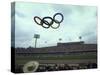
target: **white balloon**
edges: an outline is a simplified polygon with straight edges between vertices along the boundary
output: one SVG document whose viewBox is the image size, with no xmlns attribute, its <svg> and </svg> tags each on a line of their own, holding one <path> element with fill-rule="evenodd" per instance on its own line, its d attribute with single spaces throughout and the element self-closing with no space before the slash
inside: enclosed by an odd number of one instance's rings
<svg viewBox="0 0 100 75">
<path fill-rule="evenodd" d="M 38 69 L 39 63 L 36 61 L 30 61 L 24 65 L 23 70 L 24 73 L 29 73 L 34 72 Z M 28 70 L 28 67 L 33 67 L 33 70 Z"/>
</svg>

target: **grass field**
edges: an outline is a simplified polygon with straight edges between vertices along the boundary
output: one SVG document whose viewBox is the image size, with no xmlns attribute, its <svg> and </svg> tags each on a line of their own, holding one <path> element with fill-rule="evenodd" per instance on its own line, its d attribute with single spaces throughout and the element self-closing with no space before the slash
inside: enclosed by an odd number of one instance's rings
<svg viewBox="0 0 100 75">
<path fill-rule="evenodd" d="M 29 61 L 36 60 L 36 61 L 41 60 L 47 60 L 45 61 L 52 60 L 58 60 L 63 61 L 67 60 L 65 61 L 70 60 L 82 60 L 87 59 L 85 60 L 93 59 L 97 59 L 97 55 L 95 54 L 82 54 L 78 55 L 70 55 L 56 56 L 57 55 L 54 56 L 50 55 L 52 56 L 48 55 L 50 56 L 45 55 L 41 56 L 43 55 L 38 56 L 40 55 L 36 56 L 37 55 L 33 56 L 35 55 L 31 56 L 16 56 L 16 63 L 19 64 L 24 64 Z"/>
</svg>

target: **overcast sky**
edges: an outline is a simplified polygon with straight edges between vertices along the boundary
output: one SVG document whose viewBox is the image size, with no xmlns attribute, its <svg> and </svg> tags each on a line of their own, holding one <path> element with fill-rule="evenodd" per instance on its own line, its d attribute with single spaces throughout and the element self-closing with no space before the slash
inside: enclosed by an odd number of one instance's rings
<svg viewBox="0 0 100 75">
<path fill-rule="evenodd" d="M 82 41 L 85 41 L 85 43 L 97 43 L 97 7 L 93 6 L 89 6 L 69 5 L 55 4 L 51 4 L 33 3 L 22 2 L 18 2 L 15 4 L 15 47 L 27 47 L 31 46 L 34 47 L 35 38 L 34 40 L 33 36 L 34 38 L 34 34 L 39 34 L 40 36 L 40 37 L 37 41 L 37 47 L 42 47 L 53 46 L 57 45 L 58 42 L 61 42 L 67 43 L 68 42 L 80 41 L 79 36 L 82 36 Z M 43 27 L 36 24 L 33 19 L 35 17 L 33 16 L 38 16 L 42 18 L 46 16 L 54 17 L 52 16 L 56 13 L 62 13 L 64 17 L 64 19 L 62 23 L 61 23 L 59 28 L 57 29 L 52 29 L 51 27 L 47 29 L 43 28 Z M 59 38 L 62 38 L 62 40 L 60 41 L 59 40 Z M 12 18 L 14 18 L 14 15 L 13 16 L 12 14 Z M 12 13 L 13 15 L 14 11 L 12 11 Z M 14 25 L 13 23 L 12 27 Z"/>
</svg>

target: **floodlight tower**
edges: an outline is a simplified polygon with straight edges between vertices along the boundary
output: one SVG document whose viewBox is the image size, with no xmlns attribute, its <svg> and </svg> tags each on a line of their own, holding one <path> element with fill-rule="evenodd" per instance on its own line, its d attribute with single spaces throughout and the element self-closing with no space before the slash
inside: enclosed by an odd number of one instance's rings
<svg viewBox="0 0 100 75">
<path fill-rule="evenodd" d="M 39 34 L 34 34 L 35 42 L 35 47 L 36 49 L 37 40 L 38 38 L 39 40 L 40 36 Z"/>
</svg>

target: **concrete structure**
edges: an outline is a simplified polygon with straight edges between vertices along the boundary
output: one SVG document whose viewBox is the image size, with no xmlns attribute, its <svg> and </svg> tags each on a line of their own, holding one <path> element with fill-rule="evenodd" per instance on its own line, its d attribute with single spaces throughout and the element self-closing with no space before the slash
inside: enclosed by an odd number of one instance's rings
<svg viewBox="0 0 100 75">
<path fill-rule="evenodd" d="M 57 46 L 48 47 L 38 48 L 31 48 L 31 47 L 24 49 L 26 48 L 16 48 L 15 51 L 16 54 L 21 53 L 27 53 L 25 54 L 30 53 L 30 54 L 33 53 L 75 53 L 88 52 L 97 52 L 97 44 L 84 44 L 83 40 L 82 42 L 77 42 L 63 43 L 58 43 Z"/>
</svg>

